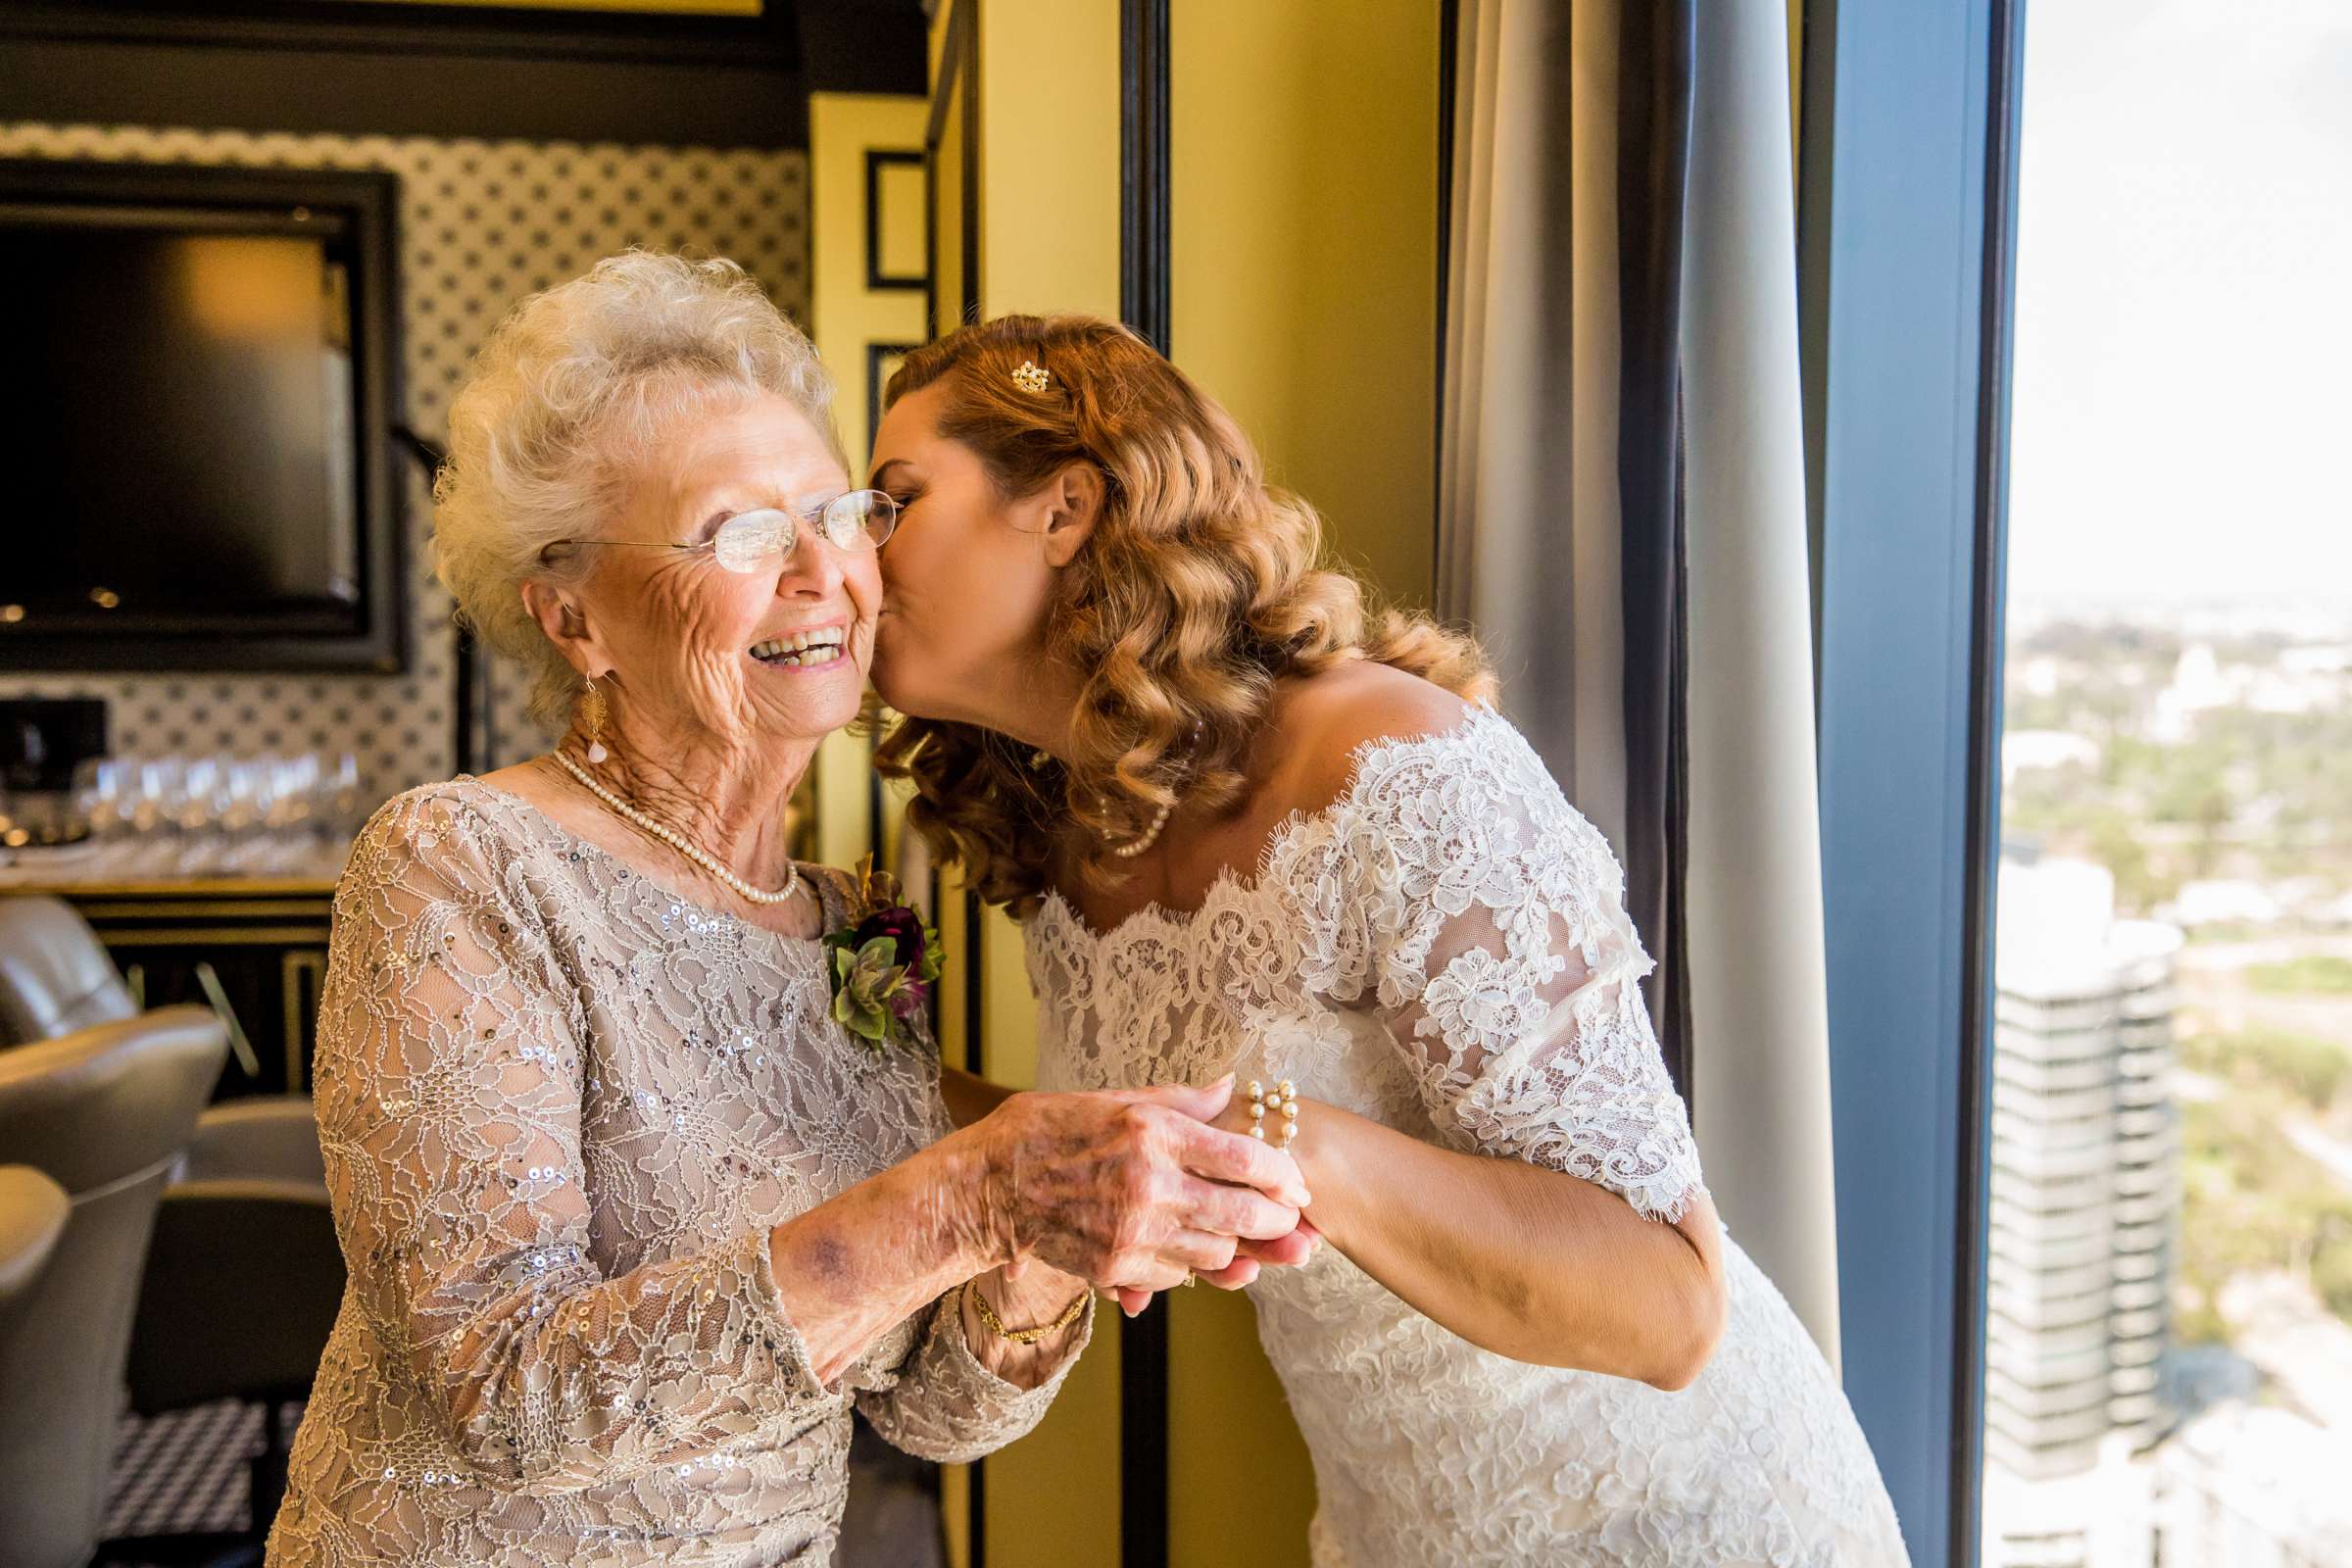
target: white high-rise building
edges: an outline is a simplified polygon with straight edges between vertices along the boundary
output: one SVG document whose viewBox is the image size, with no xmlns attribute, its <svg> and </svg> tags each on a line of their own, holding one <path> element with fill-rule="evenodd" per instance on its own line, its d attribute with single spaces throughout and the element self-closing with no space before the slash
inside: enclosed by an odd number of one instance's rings
<svg viewBox="0 0 2352 1568">
<path fill-rule="evenodd" d="M 2036 1568 L 2075 1568 L 2117 1559 L 2100 1542 L 2120 1532 L 2145 1539 L 2146 1507 L 2118 1507 L 2122 1479 L 2097 1480 L 2159 1436 L 2158 1362 L 2167 1341 L 2169 1289 L 2180 1202 L 2177 1135 L 2167 1079 L 2173 1060 L 2174 962 L 2182 938 L 2174 926 L 2115 918 L 2112 875 L 2083 860 L 2004 858 L 1998 898 L 1986 1330 L 1985 1432 L 1987 1560 Z"/>
<path fill-rule="evenodd" d="M 2202 1413 L 2165 1444 L 2159 1454 L 2163 1474 L 2162 1532 L 2164 1568 L 2338 1568 L 2352 1561 L 2352 1499 L 2345 1496 L 2345 1478 L 2352 1475 L 2352 1436 L 2316 1423 L 2295 1409 L 2232 1400 Z"/>
</svg>

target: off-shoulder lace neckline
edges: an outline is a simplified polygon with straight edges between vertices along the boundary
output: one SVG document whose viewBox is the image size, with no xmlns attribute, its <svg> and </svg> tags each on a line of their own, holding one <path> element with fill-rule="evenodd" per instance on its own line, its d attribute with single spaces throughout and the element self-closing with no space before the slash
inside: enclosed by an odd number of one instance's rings
<svg viewBox="0 0 2352 1568">
<path fill-rule="evenodd" d="M 456 775 L 451 784 L 470 787 L 525 814 L 541 826 L 548 835 L 594 856 L 687 911 L 793 946 L 814 946 L 837 920 L 836 894 L 827 867 L 797 859 L 793 861 L 818 901 L 818 932 L 801 937 L 745 921 L 741 916 L 689 896 L 564 825 L 537 804 L 471 773 Z"/>
<path fill-rule="evenodd" d="M 1047 888 L 1035 919 L 1042 924 L 1050 919 L 1099 947 L 1122 938 L 1147 936 L 1183 937 L 1224 901 L 1252 892 L 1264 878 L 1284 845 L 1304 828 L 1353 808 L 1368 777 L 1393 759 L 1417 750 L 1439 750 L 1473 739 L 1491 723 L 1508 725 L 1495 709 L 1484 702 L 1466 703 L 1463 716 L 1449 727 L 1408 735 L 1372 737 L 1350 748 L 1344 785 L 1331 801 L 1318 808 L 1295 809 L 1277 821 L 1259 852 L 1255 864 L 1245 876 L 1231 861 L 1220 866 L 1196 906 L 1178 909 L 1155 900 L 1147 901 L 1107 927 L 1097 928 L 1058 888 Z"/>
</svg>

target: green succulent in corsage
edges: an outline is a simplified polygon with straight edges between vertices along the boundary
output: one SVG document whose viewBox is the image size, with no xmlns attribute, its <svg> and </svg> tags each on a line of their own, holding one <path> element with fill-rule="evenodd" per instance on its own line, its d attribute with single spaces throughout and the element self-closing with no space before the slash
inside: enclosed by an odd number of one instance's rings
<svg viewBox="0 0 2352 1568">
<path fill-rule="evenodd" d="M 821 941 L 831 955 L 832 1015 L 873 1050 L 921 1040 L 920 1026 L 933 985 L 944 966 L 944 950 L 936 930 L 924 924 L 916 911 L 901 900 L 894 876 L 874 870 L 870 855 L 860 861 L 852 922 L 827 934 Z"/>
</svg>

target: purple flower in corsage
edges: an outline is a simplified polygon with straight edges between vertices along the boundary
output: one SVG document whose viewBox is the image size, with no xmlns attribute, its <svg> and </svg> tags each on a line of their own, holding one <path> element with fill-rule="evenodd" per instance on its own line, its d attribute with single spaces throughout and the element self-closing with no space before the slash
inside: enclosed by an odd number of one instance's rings
<svg viewBox="0 0 2352 1568">
<path fill-rule="evenodd" d="M 902 900 L 894 876 L 873 869 L 871 855 L 861 859 L 851 923 L 825 935 L 821 942 L 831 955 L 832 1016 L 873 1050 L 920 1041 L 919 1023 L 944 963 L 944 950 L 937 932 Z"/>
</svg>

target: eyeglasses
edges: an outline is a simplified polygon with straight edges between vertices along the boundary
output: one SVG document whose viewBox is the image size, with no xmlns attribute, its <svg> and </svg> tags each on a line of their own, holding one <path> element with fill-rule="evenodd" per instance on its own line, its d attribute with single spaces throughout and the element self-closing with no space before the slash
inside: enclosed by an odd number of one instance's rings
<svg viewBox="0 0 2352 1568">
<path fill-rule="evenodd" d="M 797 546 L 801 521 L 812 522 L 823 539 L 838 550 L 879 548 L 894 533 L 900 505 L 886 492 L 868 489 L 848 492 L 797 514 L 784 509 L 761 509 L 733 514 L 720 524 L 710 540 L 692 545 L 659 541 L 568 539 L 551 542 L 542 552 L 543 562 L 548 552 L 563 546 L 601 544 L 660 548 L 686 554 L 710 554 L 724 570 L 748 574 L 776 559 L 789 556 Z"/>
</svg>

